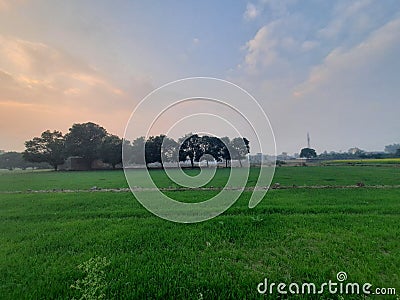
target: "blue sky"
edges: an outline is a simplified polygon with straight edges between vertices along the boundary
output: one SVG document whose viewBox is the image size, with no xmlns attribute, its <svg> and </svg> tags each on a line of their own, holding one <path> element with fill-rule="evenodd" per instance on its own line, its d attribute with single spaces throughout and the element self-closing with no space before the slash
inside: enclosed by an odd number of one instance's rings
<svg viewBox="0 0 400 300">
<path fill-rule="evenodd" d="M 382 150 L 385 145 L 400 141 L 399 102 L 400 88 L 400 2 L 395 0 L 372 1 L 272 0 L 241 1 L 91 1 L 0 0 L 0 150 L 23 150 L 23 142 L 47 129 L 58 129 L 66 132 L 72 123 L 91 121 L 101 124 L 111 132 L 122 135 L 132 109 L 150 91 L 170 81 L 192 76 L 208 76 L 229 80 L 239 85 L 255 96 L 268 115 L 275 133 L 278 151 L 297 152 L 306 144 L 306 133 L 310 132 L 312 145 L 319 152 L 326 150 L 344 151 L 355 146 L 368 150 Z"/>
</svg>

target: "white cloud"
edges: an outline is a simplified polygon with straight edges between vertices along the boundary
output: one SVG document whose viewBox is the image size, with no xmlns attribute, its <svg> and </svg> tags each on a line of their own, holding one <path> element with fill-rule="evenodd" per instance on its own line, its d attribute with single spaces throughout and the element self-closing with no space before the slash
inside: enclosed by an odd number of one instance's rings
<svg viewBox="0 0 400 300">
<path fill-rule="evenodd" d="M 261 4 L 267 7 L 272 13 L 274 17 L 281 17 L 287 15 L 289 7 L 297 2 L 297 0 L 260 0 Z"/>
<path fill-rule="evenodd" d="M 240 65 L 247 71 L 254 74 L 262 72 L 266 75 L 283 74 L 284 70 L 288 71 L 290 59 L 300 47 L 298 40 L 288 32 L 288 28 L 291 28 L 298 21 L 294 19 L 281 18 L 273 21 L 261 27 L 252 38 L 242 47 L 245 51 L 244 62 Z"/>
<path fill-rule="evenodd" d="M 248 3 L 246 7 L 246 10 L 244 14 L 244 18 L 247 20 L 251 20 L 254 19 L 259 16 L 260 12 L 260 11 L 254 4 L 250 3 Z"/>
<path fill-rule="evenodd" d="M 308 40 L 304 41 L 301 45 L 301 49 L 304 51 L 310 51 L 314 49 L 319 46 L 320 43 L 318 41 L 312 40 Z"/>
<path fill-rule="evenodd" d="M 271 23 L 260 28 L 255 35 L 253 39 L 249 40 L 246 44 L 244 48 L 246 49 L 247 53 L 245 57 L 245 64 L 247 69 L 251 71 L 255 71 L 259 68 L 268 66 L 274 63 L 278 58 L 278 54 L 275 49 L 279 41 L 273 37 L 272 30 L 276 23 Z"/>
<path fill-rule="evenodd" d="M 363 31 L 369 29 L 370 25 L 368 20 L 363 12 L 369 8 L 373 2 L 370 0 L 361 0 L 350 3 L 346 1 L 342 3 L 341 2 L 336 6 L 334 15 L 332 19 L 327 26 L 323 28 L 318 31 L 318 35 L 323 38 L 331 39 L 337 37 L 340 33 L 344 31 L 348 32 L 352 30 Z"/>
<path fill-rule="evenodd" d="M 348 8 L 347 16 L 353 14 L 354 18 L 349 17 L 352 33 L 340 30 L 338 39 L 331 43 L 324 39 L 320 40 L 315 34 L 317 25 L 311 22 L 300 28 L 299 20 L 292 15 L 273 21 L 259 29 L 256 34 L 245 44 L 245 58 L 242 64 L 242 70 L 254 71 L 256 73 L 241 73 L 242 77 L 236 80 L 254 94 L 269 115 L 275 131 L 279 151 L 294 150 L 304 144 L 307 131 L 311 132 L 314 147 L 319 151 L 328 150 L 346 150 L 351 147 L 356 146 L 369 150 L 380 150 L 386 144 L 391 143 L 399 129 L 398 114 L 400 103 L 398 99 L 400 88 L 397 82 L 400 75 L 400 62 L 397 57 L 400 52 L 400 17 L 387 21 L 388 15 L 376 17 L 372 22 L 375 31 L 370 28 L 371 22 L 363 19 L 366 11 L 373 9 L 366 4 Z M 348 41 L 345 34 L 354 34 Z M 274 76 L 264 76 L 272 71 Z M 279 74 L 274 70 L 282 70 Z"/>
<path fill-rule="evenodd" d="M 387 52 L 393 47 L 400 47 L 400 37 L 398 33 L 400 30 L 400 18 L 391 21 L 375 31 L 371 33 L 367 39 L 347 51 L 339 47 L 331 51 L 325 58 L 323 63 L 313 68 L 307 81 L 298 86 L 295 92 L 295 96 L 303 96 L 322 87 L 327 84 L 339 84 L 339 82 L 348 84 L 349 81 L 360 80 L 372 75 L 371 73 L 372 66 L 376 65 L 379 69 L 379 62 L 385 57 Z"/>
<path fill-rule="evenodd" d="M 289 8 L 299 0 L 258 0 L 255 4 L 250 2 L 246 5 L 246 9 L 243 16 L 247 20 L 251 20 L 255 19 L 263 14 L 263 13 L 268 11 L 273 19 L 278 19 L 283 17 L 287 17 L 289 14 Z"/>
</svg>

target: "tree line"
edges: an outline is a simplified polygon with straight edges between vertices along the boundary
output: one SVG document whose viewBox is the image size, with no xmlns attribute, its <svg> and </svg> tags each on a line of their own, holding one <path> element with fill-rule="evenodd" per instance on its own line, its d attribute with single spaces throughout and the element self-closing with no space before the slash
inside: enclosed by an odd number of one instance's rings
<svg viewBox="0 0 400 300">
<path fill-rule="evenodd" d="M 31 140 L 25 142 L 25 150 L 23 154 L 24 159 L 31 162 L 45 162 L 52 166 L 56 171 L 58 166 L 64 163 L 67 158 L 73 156 L 78 156 L 86 160 L 90 166 L 95 159 L 101 159 L 103 162 L 111 164 L 114 169 L 117 164 L 121 163 L 122 157 L 122 139 L 115 135 L 107 133 L 106 129 L 97 124 L 90 122 L 79 124 L 73 124 L 68 133 L 64 135 L 59 131 L 55 130 L 53 131 L 47 130 L 42 133 L 40 137 L 35 137 Z"/>
<path fill-rule="evenodd" d="M 13 169 L 18 168 L 24 170 L 28 168 L 37 169 L 49 169 L 51 166 L 44 162 L 40 163 L 30 162 L 25 160 L 22 153 L 13 151 L 5 152 L 0 151 L 0 169 L 4 169 L 13 170 Z"/>
<path fill-rule="evenodd" d="M 73 125 L 65 135 L 56 130 L 52 131 L 46 130 L 41 135 L 25 142 L 25 150 L 22 155 L 26 161 L 36 163 L 46 163 L 50 165 L 56 170 L 68 157 L 77 156 L 83 158 L 90 166 L 93 161 L 99 159 L 115 168 L 118 164 L 122 164 L 122 146 L 129 164 L 147 165 L 151 163 L 160 163 L 163 168 L 163 162 L 175 162 L 190 161 L 192 168 L 196 162 L 206 157 L 207 164 L 210 159 L 220 162 L 224 160 L 227 168 L 232 159 L 241 162 L 249 152 L 249 141 L 245 138 L 235 138 L 231 140 L 227 137 L 220 138 L 211 136 L 201 136 L 189 133 L 177 141 L 164 135 L 151 136 L 147 139 L 140 137 L 131 142 L 109 133 L 101 125 L 90 122 Z"/>
<path fill-rule="evenodd" d="M 203 159 L 208 163 L 211 159 L 220 162 L 224 161 L 227 168 L 230 165 L 232 160 L 238 160 L 241 166 L 243 160 L 250 151 L 249 140 L 245 138 L 237 137 L 232 139 L 225 137 L 220 138 L 206 135 L 202 136 L 190 133 L 178 139 L 178 142 L 171 138 L 164 135 L 152 136 L 147 139 L 140 137 L 136 139 L 130 144 L 127 140 L 124 144 L 124 149 L 129 159 L 127 161 L 128 164 L 139 164 L 159 163 L 163 167 L 164 162 L 175 163 L 190 161 L 191 167 L 195 167 L 195 163 Z"/>
<path fill-rule="evenodd" d="M 233 159 L 241 164 L 250 150 L 249 142 L 246 138 L 238 137 L 231 139 L 227 137 L 201 136 L 190 133 L 178 139 L 178 141 L 164 135 L 146 137 L 139 137 L 132 141 L 126 140 L 112 134 L 108 133 L 106 129 L 95 123 L 89 122 L 73 125 L 65 135 L 61 132 L 56 130 L 52 131 L 46 130 L 39 136 L 25 142 L 25 150 L 22 154 L 15 152 L 8 152 L 0 155 L 0 168 L 12 169 L 18 167 L 23 169 L 28 167 L 43 168 L 50 166 L 57 170 L 58 166 L 64 163 L 68 157 L 77 156 L 85 160 L 89 167 L 97 158 L 109 164 L 114 168 L 122 163 L 122 149 L 124 149 L 127 164 L 147 165 L 158 162 L 163 167 L 164 162 L 175 163 L 190 161 L 191 168 L 200 160 L 211 161 L 224 162 L 227 168 Z M 309 158 L 363 158 L 373 158 L 400 157 L 400 144 L 394 144 L 385 146 L 385 153 L 367 153 L 361 150 L 351 153 L 343 153 L 325 152 L 318 155 L 314 149 L 308 148 L 301 149 L 300 157 Z"/>
</svg>

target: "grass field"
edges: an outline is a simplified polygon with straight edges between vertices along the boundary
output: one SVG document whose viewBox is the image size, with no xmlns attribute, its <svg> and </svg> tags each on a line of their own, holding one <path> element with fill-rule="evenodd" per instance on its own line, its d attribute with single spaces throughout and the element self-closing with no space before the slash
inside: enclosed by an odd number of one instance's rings
<svg viewBox="0 0 400 300">
<path fill-rule="evenodd" d="M 371 165 L 390 164 L 395 164 L 400 165 L 400 158 L 381 158 L 379 159 L 353 159 L 337 160 L 327 161 L 326 164 L 354 164 L 359 165 L 367 164 Z"/>
<path fill-rule="evenodd" d="M 169 222 L 154 216 L 145 209 L 127 192 L 25 193 L 0 193 L 0 299 L 69 299 L 82 297 L 82 291 L 70 287 L 78 280 L 100 278 L 104 269 L 104 278 L 94 282 L 103 289 L 106 299 L 261 299 L 256 286 L 266 278 L 274 282 L 313 282 L 318 285 L 329 280 L 336 281 L 337 272 L 346 271 L 349 282 L 370 283 L 375 287 L 393 287 L 400 292 L 400 189 L 391 187 L 381 188 L 295 189 L 271 190 L 256 208 L 248 209 L 247 205 L 251 192 L 244 192 L 238 201 L 224 214 L 207 222 L 189 225 Z M 336 186 L 353 185 L 361 181 L 368 186 L 381 185 L 392 186 L 400 184 L 400 169 L 395 167 L 334 166 L 328 167 L 287 167 L 277 168 L 274 180 L 282 185 L 331 185 Z M 100 171 L 96 172 L 0 172 L 0 191 L 18 191 L 60 189 L 88 189 L 93 186 L 105 188 L 127 187 L 122 171 Z M 214 195 L 218 191 L 168 191 L 167 194 L 180 201 L 195 201 L 199 197 Z M 333 295 L 326 293 L 316 296 L 292 296 L 296 299 L 365 299 L 361 296 Z M 91 264 L 88 269 L 89 277 L 77 266 L 94 257 L 106 257 L 107 264 Z M 161 170 L 153 170 L 151 174 L 160 186 L 167 187 L 172 185 Z M 227 170 L 219 170 L 215 179 L 210 185 L 221 186 L 226 180 Z M 258 171 L 253 168 L 248 185 L 253 185 Z M 368 297 L 379 299 L 399 299 L 397 295 Z M 282 299 L 276 291 L 267 299 Z"/>
<path fill-rule="evenodd" d="M 296 185 L 301 186 L 306 185 L 310 186 L 315 185 L 354 185 L 358 182 L 362 182 L 368 185 L 396 185 L 400 184 L 400 168 L 388 166 L 379 167 L 371 166 L 354 167 L 342 166 L 316 166 L 314 167 L 281 167 L 276 169 L 273 183 L 279 183 L 283 185 Z M 0 191 L 17 191 L 63 189 L 89 189 L 94 186 L 102 188 L 124 188 L 128 187 L 123 171 L 118 171 L 106 171 L 56 172 L 48 171 L 34 172 L 30 171 L 18 172 L 8 171 L 0 172 Z M 151 174 L 158 187 L 164 187 L 175 186 L 162 170 L 152 170 Z M 223 187 L 229 175 L 229 169 L 218 169 L 217 175 L 207 186 Z M 258 168 L 252 168 L 247 185 L 254 186 L 257 179 L 258 172 Z M 193 170 L 188 170 L 187 173 L 196 173 L 199 171 Z M 143 170 L 135 170 L 131 172 L 143 172 Z"/>
</svg>

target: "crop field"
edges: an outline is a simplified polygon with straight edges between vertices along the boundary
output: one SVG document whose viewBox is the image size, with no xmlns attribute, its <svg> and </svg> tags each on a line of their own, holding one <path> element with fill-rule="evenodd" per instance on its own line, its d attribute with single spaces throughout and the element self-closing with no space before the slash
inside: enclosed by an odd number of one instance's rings
<svg viewBox="0 0 400 300">
<path fill-rule="evenodd" d="M 62 172 L 0 171 L 0 299 L 90 299 L 90 293 L 108 299 L 352 299 L 399 299 L 400 291 L 400 168 L 393 165 L 382 166 L 340 166 L 284 167 L 277 168 L 273 183 L 277 188 L 270 190 L 260 204 L 251 210 L 247 206 L 252 191 L 245 190 L 238 201 L 223 214 L 211 220 L 195 224 L 179 224 L 160 219 L 144 209 L 129 191 L 101 191 L 101 189 L 120 189 L 128 187 L 123 171 Z M 397 295 L 347 295 L 331 294 L 325 289 L 321 295 L 280 295 L 276 290 L 271 294 L 260 295 L 256 287 L 268 277 L 268 282 L 298 283 L 313 282 L 318 287 L 330 280 L 335 281 L 338 272 L 347 272 L 347 282 L 370 283 L 372 292 L 377 288 L 395 288 Z M 193 202 L 217 194 L 218 190 L 182 190 L 171 182 L 162 170 L 151 170 L 151 175 L 159 187 L 176 189 L 163 192 L 179 201 Z M 224 185 L 229 175 L 229 169 L 219 169 L 208 187 L 218 188 Z M 254 186 L 258 172 L 256 168 L 251 170 L 248 187 Z M 188 170 L 188 174 L 196 174 L 197 170 Z"/>
<path fill-rule="evenodd" d="M 395 164 L 400 165 L 400 158 L 382 158 L 380 159 L 352 159 L 336 160 L 328 161 L 327 164 L 355 164 L 360 165 L 367 164 L 372 165 L 391 164 Z"/>
<path fill-rule="evenodd" d="M 275 175 L 273 179 L 273 183 L 279 183 L 283 185 L 291 186 L 295 185 L 302 186 L 325 185 L 337 186 L 346 185 L 354 185 L 359 182 L 363 182 L 367 185 L 400 185 L 400 168 L 389 166 L 376 167 L 374 166 L 351 167 L 345 166 L 316 166 L 314 167 L 284 167 L 276 168 Z M 40 190 L 63 189 L 89 189 L 95 186 L 101 188 L 127 188 L 128 186 L 123 171 L 81 171 L 77 172 L 27 171 L 11 171 L 5 170 L 0 173 L 0 191 L 15 191 Z M 159 187 L 164 187 L 175 186 L 162 170 L 152 170 L 150 174 Z M 229 173 L 229 169 L 218 169 L 217 174 L 207 186 L 222 187 L 227 180 Z M 251 168 L 248 182 L 248 186 L 254 186 L 259 172 L 257 168 Z M 196 170 L 186 170 L 187 173 L 193 175 L 199 172 Z M 132 170 L 132 172 L 145 172 L 142 170 Z"/>
</svg>

